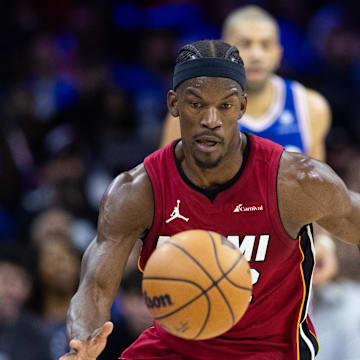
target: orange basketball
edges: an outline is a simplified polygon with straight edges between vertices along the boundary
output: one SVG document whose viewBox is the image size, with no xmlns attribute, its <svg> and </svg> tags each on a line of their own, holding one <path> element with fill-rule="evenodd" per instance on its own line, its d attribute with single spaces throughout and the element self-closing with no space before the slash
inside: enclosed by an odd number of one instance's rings
<svg viewBox="0 0 360 360">
<path fill-rule="evenodd" d="M 153 318 L 166 330 L 174 335 L 187 339 L 200 340 L 211 338 L 223 334 L 238 322 L 244 314 L 249 304 L 252 292 L 252 286 L 249 265 L 240 250 L 223 236 L 211 231 L 199 230 L 189 230 L 177 234 L 160 244 L 150 257 L 144 270 L 142 288 L 146 304 Z"/>
</svg>

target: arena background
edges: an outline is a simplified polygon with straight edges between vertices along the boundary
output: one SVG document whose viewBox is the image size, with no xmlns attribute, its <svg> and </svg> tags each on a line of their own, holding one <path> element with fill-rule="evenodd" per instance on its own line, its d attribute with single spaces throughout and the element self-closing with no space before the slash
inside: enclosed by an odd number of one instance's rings
<svg viewBox="0 0 360 360">
<path fill-rule="evenodd" d="M 277 18 L 281 31 L 281 41 L 285 51 L 279 74 L 299 81 L 323 94 L 329 101 L 333 115 L 332 126 L 327 141 L 327 161 L 353 190 L 360 190 L 360 32 L 358 17 L 360 5 L 352 0 L 342 2 L 274 0 L 251 2 L 230 0 L 166 1 L 75 1 L 15 0 L 1 2 L 0 69 L 0 241 L 2 248 L 13 248 L 19 255 L 25 249 L 26 268 L 32 278 L 32 296 L 24 298 L 25 309 L 52 333 L 57 332 L 58 340 L 52 340 L 52 359 L 63 351 L 60 345 L 54 351 L 54 343 L 63 344 L 64 311 L 76 285 L 58 289 L 59 282 L 72 283 L 69 279 L 78 278 L 78 259 L 95 234 L 98 206 L 102 193 L 115 175 L 136 165 L 148 154 L 157 148 L 166 111 L 166 92 L 171 86 L 173 67 L 177 49 L 189 41 L 220 38 L 222 22 L 230 11 L 242 5 L 255 4 L 263 7 Z M 356 252 L 345 247 L 339 252 L 344 266 L 343 276 L 359 278 Z M 123 298 L 120 294 L 112 316 L 120 323 L 126 320 Z M 52 248 L 48 243 L 60 239 L 71 244 L 69 251 L 74 258 L 69 260 L 56 246 Z M 124 287 L 125 292 L 134 288 L 139 276 L 131 272 Z M 4 336 L 0 329 L 0 359 L 9 359 L 1 346 Z M 71 265 L 73 270 L 62 279 L 55 278 Z M 115 346 L 107 358 L 115 359 L 120 349 Z"/>
</svg>

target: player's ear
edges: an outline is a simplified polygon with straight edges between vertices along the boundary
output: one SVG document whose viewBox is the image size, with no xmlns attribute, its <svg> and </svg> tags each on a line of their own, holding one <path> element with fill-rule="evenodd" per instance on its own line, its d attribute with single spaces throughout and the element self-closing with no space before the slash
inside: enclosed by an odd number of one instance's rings
<svg viewBox="0 0 360 360">
<path fill-rule="evenodd" d="M 175 91 L 173 90 L 169 90 L 167 96 L 167 103 L 168 109 L 170 113 L 173 117 L 177 117 L 179 116 L 178 105 L 178 97 Z"/>
<path fill-rule="evenodd" d="M 240 118 L 245 114 L 247 106 L 247 97 L 246 93 L 243 93 L 240 98 L 240 115 L 239 119 Z"/>
</svg>

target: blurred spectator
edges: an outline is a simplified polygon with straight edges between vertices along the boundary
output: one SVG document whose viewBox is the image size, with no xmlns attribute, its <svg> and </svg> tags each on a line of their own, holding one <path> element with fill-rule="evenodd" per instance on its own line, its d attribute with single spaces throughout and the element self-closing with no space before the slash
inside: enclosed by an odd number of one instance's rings
<svg viewBox="0 0 360 360">
<path fill-rule="evenodd" d="M 37 215 L 33 220 L 30 226 L 29 233 L 30 231 L 30 239 L 35 246 L 38 246 L 45 242 L 47 242 L 49 237 L 61 237 L 69 241 L 82 253 L 95 235 L 94 229 L 91 223 L 85 219 L 76 218 L 68 211 L 59 207 L 50 207 Z"/>
<path fill-rule="evenodd" d="M 56 113 L 69 106 L 76 100 L 77 94 L 76 83 L 70 72 L 62 72 L 59 66 L 59 57 L 57 53 L 57 47 L 56 38 L 51 34 L 42 33 L 33 39 L 30 49 L 30 67 L 28 77 L 26 81 L 28 88 L 32 95 L 34 100 L 34 113 L 39 122 L 47 122 L 52 120 Z"/>
<path fill-rule="evenodd" d="M 43 184 L 50 188 L 52 191 L 52 198 L 49 197 L 50 202 L 46 205 L 62 207 L 77 216 L 93 216 L 89 212 L 86 195 L 84 192 L 84 184 L 86 172 L 86 167 L 81 154 L 74 152 L 76 153 L 64 154 L 58 154 L 57 156 L 53 156 L 45 165 L 42 170 L 43 179 L 42 177 Z"/>
<path fill-rule="evenodd" d="M 129 346 L 140 334 L 144 330 L 152 325 L 152 318 L 145 304 L 141 288 L 142 273 L 137 269 L 127 271 L 122 280 L 119 294 L 113 306 L 112 313 L 112 320 L 114 323 L 114 329 L 108 340 L 107 345 L 103 353 L 100 355 L 99 360 L 113 360 L 120 356 L 123 350 Z M 114 314 L 122 314 L 122 318 L 118 315 L 115 318 Z"/>
<path fill-rule="evenodd" d="M 359 257 L 359 252 L 352 246 L 343 242 L 339 242 L 337 246 L 337 252 L 339 260 L 340 266 L 340 275 L 345 278 L 350 279 L 359 283 L 360 285 Z M 360 148 L 358 151 L 352 153 L 352 156 L 348 156 L 345 163 L 344 170 L 344 175 L 343 177 L 346 184 L 351 190 L 359 192 L 360 190 Z"/>
<path fill-rule="evenodd" d="M 49 349 L 49 340 L 46 332 L 41 329 L 39 321 L 24 311 L 24 306 L 28 299 L 32 291 L 33 278 L 32 273 L 33 265 L 28 261 L 32 254 L 20 248 L 0 245 L 0 360 L 16 360 L 20 359 L 33 360 L 50 360 Z"/>
<path fill-rule="evenodd" d="M 0 177 L 1 181 L 0 192 L 0 241 L 9 238 L 15 238 L 17 231 L 17 215 L 19 211 L 20 202 L 22 190 L 22 179 L 21 174 L 15 163 L 8 141 L 7 134 L 0 125 Z"/>
<path fill-rule="evenodd" d="M 40 280 L 43 296 L 43 301 L 42 314 L 44 318 L 50 322 L 61 322 L 65 320 L 67 310 L 70 300 L 78 286 L 80 271 L 80 254 L 74 247 L 69 240 L 58 235 L 53 235 L 48 237 L 46 241 L 39 244 L 38 249 L 39 272 Z"/>
<path fill-rule="evenodd" d="M 61 151 L 56 156 L 50 157 L 39 172 L 39 186 L 35 189 L 24 194 L 22 203 L 24 208 L 31 216 L 50 208 L 61 208 L 70 214 L 77 220 L 73 220 L 74 226 L 69 230 L 74 231 L 72 240 L 81 248 L 84 249 L 92 239 L 95 233 L 95 225 L 97 217 L 97 209 L 90 206 L 89 201 L 89 197 L 87 185 L 88 177 L 85 160 L 81 153 L 74 151 Z M 66 138 L 68 135 L 65 128 L 65 134 L 58 134 L 57 140 L 60 144 L 62 141 L 67 142 Z M 56 146 L 54 138 L 51 146 Z M 64 135 L 64 139 L 60 138 Z M 88 234 L 84 233 L 84 229 Z M 63 145 L 59 144 L 60 148 Z"/>
<path fill-rule="evenodd" d="M 352 360 L 360 358 L 360 309 L 358 305 L 358 300 L 360 296 L 360 284 L 338 278 L 339 268 L 335 244 L 328 241 L 328 237 L 324 240 L 319 236 L 316 244 L 317 254 L 321 255 L 316 257 L 316 265 L 313 278 L 313 287 L 311 317 L 315 327 L 320 346 L 320 350 L 316 359 L 323 360 Z M 325 261 L 327 262 L 326 272 L 321 270 Z M 357 251 L 354 247 L 352 251 Z"/>
<path fill-rule="evenodd" d="M 31 240 L 34 246 L 39 247 L 43 244 L 47 242 L 50 237 L 62 237 L 66 239 L 70 239 L 71 233 L 71 226 L 73 219 L 70 213 L 60 208 L 50 208 L 37 216 L 32 223 L 30 237 L 31 235 Z"/>
<path fill-rule="evenodd" d="M 65 323 L 67 311 L 71 298 L 74 294 L 78 285 L 80 273 L 80 253 L 72 244 L 70 240 L 62 232 L 52 233 L 48 233 L 45 238 L 37 242 L 38 260 L 38 293 L 33 306 L 41 318 L 43 327 L 50 339 L 50 343 L 49 347 L 52 360 L 57 360 L 68 348 L 65 333 Z"/>
</svg>

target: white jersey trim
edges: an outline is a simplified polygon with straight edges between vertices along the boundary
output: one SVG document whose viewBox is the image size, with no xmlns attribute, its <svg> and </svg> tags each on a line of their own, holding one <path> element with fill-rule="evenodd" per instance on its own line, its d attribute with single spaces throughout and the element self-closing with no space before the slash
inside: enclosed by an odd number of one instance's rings
<svg viewBox="0 0 360 360">
<path fill-rule="evenodd" d="M 315 349 L 311 341 L 306 335 L 303 330 L 302 325 L 301 323 L 300 328 L 300 335 L 301 337 L 307 345 L 311 354 L 311 360 L 314 360 L 315 358 Z"/>
<path fill-rule="evenodd" d="M 315 360 L 315 349 L 313 344 L 309 338 L 305 333 L 303 329 L 303 324 L 307 317 L 310 302 L 311 296 L 312 282 L 313 276 L 313 272 L 312 270 L 309 287 L 308 292 L 309 290 L 309 292 L 305 309 L 305 312 L 302 320 L 299 327 L 301 337 L 307 345 L 311 354 L 311 360 Z M 306 225 L 306 229 L 310 242 L 311 250 L 314 261 L 314 268 L 315 266 L 315 250 L 313 234 L 312 234 L 310 225 Z"/>
<path fill-rule="evenodd" d="M 314 239 L 313 235 L 311 231 L 311 226 L 307 224 L 306 228 L 308 236 L 310 240 L 311 250 L 314 262 L 314 267 L 311 274 L 309 289 L 308 301 L 306 305 L 306 310 L 304 318 L 303 322 L 305 320 L 307 315 L 311 297 L 312 287 L 313 274 L 315 266 L 315 248 Z"/>
<path fill-rule="evenodd" d="M 262 116 L 258 118 L 254 118 L 246 114 L 242 118 L 238 120 L 239 124 L 245 126 L 250 130 L 256 132 L 264 131 L 272 125 L 280 115 L 284 107 L 285 97 L 285 83 L 279 76 L 273 75 L 270 80 L 273 86 L 273 98 L 270 106 L 267 112 Z"/>
<path fill-rule="evenodd" d="M 298 117 L 298 121 L 300 130 L 300 135 L 305 148 L 305 153 L 308 154 L 311 148 L 312 144 L 312 137 L 311 133 L 310 120 L 309 109 L 307 100 L 306 95 L 306 90 L 304 86 L 299 83 L 294 81 L 291 86 L 294 94 L 294 100 L 295 110 Z"/>
</svg>

